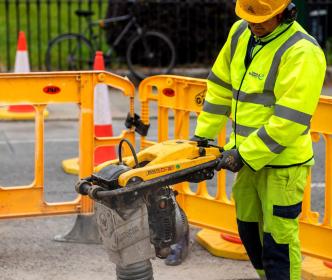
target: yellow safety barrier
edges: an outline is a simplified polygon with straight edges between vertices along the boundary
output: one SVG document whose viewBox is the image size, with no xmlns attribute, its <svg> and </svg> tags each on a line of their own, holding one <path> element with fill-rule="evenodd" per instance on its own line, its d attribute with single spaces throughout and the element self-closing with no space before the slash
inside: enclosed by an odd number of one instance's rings
<svg viewBox="0 0 332 280">
<path fill-rule="evenodd" d="M 88 71 L 84 72 L 63 72 L 16 74 L 0 74 L 0 92 L 5 94 L 1 94 L 0 105 L 17 105 L 24 104 L 33 105 L 36 111 L 35 124 L 35 157 L 34 162 L 35 168 L 34 181 L 28 186 L 0 187 L 0 218 L 10 218 L 28 216 L 50 215 L 72 213 L 93 213 L 93 202 L 86 196 L 78 196 L 75 200 L 67 202 L 48 203 L 44 201 L 44 112 L 48 104 L 75 103 L 80 106 L 79 125 L 79 174 L 80 178 L 88 176 L 93 172 L 93 155 L 96 147 L 117 145 L 122 138 L 126 138 L 134 143 L 135 139 L 133 130 L 124 130 L 118 137 L 100 138 L 94 136 L 94 121 L 93 117 L 94 109 L 94 87 L 99 83 L 104 83 L 121 91 L 129 98 L 130 106 L 130 114 L 134 114 L 134 93 L 135 89 L 132 83 L 126 79 L 113 74 L 101 71 Z M 129 154 L 129 148 L 123 152 Z"/>
<path fill-rule="evenodd" d="M 158 111 L 158 141 L 168 140 L 168 125 L 170 112 L 174 113 L 174 139 L 180 138 L 189 139 L 189 121 L 190 112 L 198 113 L 202 108 L 202 102 L 206 89 L 205 80 L 169 75 L 149 77 L 142 81 L 139 87 L 139 95 L 142 107 L 141 116 L 142 121 L 146 124 L 150 123 L 149 114 L 150 103 L 157 103 Z M 243 251 L 236 252 L 230 251 L 226 248 L 226 252 L 222 252 L 229 243 L 225 244 L 220 237 L 220 232 L 236 236 L 237 232 L 234 203 L 226 194 L 226 179 L 225 172 L 223 171 L 217 174 L 217 192 L 215 197 L 208 193 L 206 182 L 199 183 L 197 191 L 193 192 L 187 182 L 175 186 L 179 192 L 178 201 L 186 213 L 191 224 L 205 228 L 198 235 L 198 241 L 213 254 L 244 259 Z M 324 219 L 321 224 L 318 220 L 318 214 L 311 210 L 310 199 L 310 190 L 311 181 L 308 179 L 303 206 L 303 210 L 300 219 L 300 236 L 303 254 L 332 262 L 332 245 L 330 241 L 332 234 L 331 220 L 332 216 L 332 141 L 331 137 L 332 131 L 332 124 L 328 121 L 332 115 L 332 99 L 328 97 L 321 97 L 317 110 L 313 118 L 311 126 L 313 138 L 316 142 L 321 134 L 326 144 L 325 181 L 325 208 Z M 218 145 L 223 146 L 225 142 L 225 130 L 218 136 Z M 141 143 L 142 148 L 154 143 L 148 139 L 142 136 Z"/>
</svg>

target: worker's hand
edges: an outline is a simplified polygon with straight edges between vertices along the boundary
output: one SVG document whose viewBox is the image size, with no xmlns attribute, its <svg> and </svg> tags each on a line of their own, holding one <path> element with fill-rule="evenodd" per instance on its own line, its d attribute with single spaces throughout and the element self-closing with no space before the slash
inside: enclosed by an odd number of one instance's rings
<svg viewBox="0 0 332 280">
<path fill-rule="evenodd" d="M 244 164 L 239 153 L 237 149 L 230 149 L 232 150 L 227 150 L 223 152 L 222 153 L 218 163 L 215 169 L 218 171 L 222 170 L 220 169 L 225 169 L 229 170 L 233 172 L 237 172 L 242 168 Z"/>
</svg>

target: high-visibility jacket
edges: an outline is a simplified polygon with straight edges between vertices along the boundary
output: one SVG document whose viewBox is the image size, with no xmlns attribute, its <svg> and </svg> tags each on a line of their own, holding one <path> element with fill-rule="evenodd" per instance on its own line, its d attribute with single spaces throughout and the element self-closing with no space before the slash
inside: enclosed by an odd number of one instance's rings
<svg viewBox="0 0 332 280">
<path fill-rule="evenodd" d="M 310 121 L 318 103 L 326 71 L 326 60 L 323 52 L 315 40 L 296 22 L 289 25 L 281 24 L 282 31 L 255 50 L 250 64 L 246 66 L 245 61 L 249 39 L 252 35 L 245 21 L 241 20 L 233 24 L 227 40 L 211 70 L 207 82 L 207 92 L 203 108 L 198 118 L 195 135 L 212 139 L 216 137 L 231 115 L 233 123 L 233 131 L 228 142 L 223 149 L 237 148 L 244 162 L 255 171 L 265 167 L 283 167 L 304 164 L 312 160 L 313 156 L 312 142 L 310 134 Z"/>
</svg>

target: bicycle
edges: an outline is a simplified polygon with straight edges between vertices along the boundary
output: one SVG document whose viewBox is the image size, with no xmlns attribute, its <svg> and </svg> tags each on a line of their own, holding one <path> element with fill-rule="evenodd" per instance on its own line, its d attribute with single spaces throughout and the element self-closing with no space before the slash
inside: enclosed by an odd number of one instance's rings
<svg viewBox="0 0 332 280">
<path fill-rule="evenodd" d="M 131 12 L 125 15 L 111 17 L 95 21 L 92 21 L 93 11 L 79 10 L 75 12 L 78 17 L 84 17 L 87 22 L 87 26 L 83 34 L 90 34 L 89 38 L 84 35 L 77 33 L 67 33 L 57 36 L 48 43 L 45 60 L 46 68 L 48 71 L 57 70 L 86 70 L 92 68 L 95 52 L 98 46 L 98 37 L 93 30 L 96 25 L 102 28 L 109 28 L 108 25 L 117 22 L 127 22 L 125 26 L 117 36 L 108 45 L 109 49 L 105 54 L 105 64 L 112 62 L 112 57 L 114 50 L 125 38 L 127 34 L 133 30 L 133 34 L 128 41 L 126 48 L 125 57 L 127 65 L 130 71 L 136 78 L 143 79 L 148 76 L 159 74 L 167 74 L 172 70 L 175 64 L 176 53 L 174 45 L 170 39 L 164 34 L 158 31 L 146 30 L 138 23 L 135 15 Z"/>
</svg>

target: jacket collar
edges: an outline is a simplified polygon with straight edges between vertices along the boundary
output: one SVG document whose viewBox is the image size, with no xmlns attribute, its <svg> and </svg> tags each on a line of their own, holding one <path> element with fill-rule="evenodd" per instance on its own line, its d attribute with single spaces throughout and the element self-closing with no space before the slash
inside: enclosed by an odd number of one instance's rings
<svg viewBox="0 0 332 280">
<path fill-rule="evenodd" d="M 286 30 L 286 29 L 290 27 L 289 24 L 285 24 L 283 23 L 281 24 L 275 28 L 275 30 L 269 34 L 263 37 L 258 37 L 254 35 L 253 35 L 255 39 L 256 43 L 257 41 L 260 42 L 265 43 L 271 41 L 275 38 L 277 37 Z"/>
</svg>

